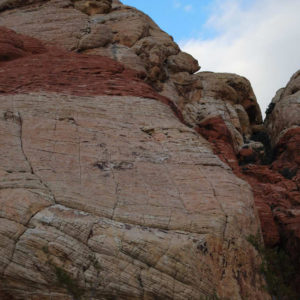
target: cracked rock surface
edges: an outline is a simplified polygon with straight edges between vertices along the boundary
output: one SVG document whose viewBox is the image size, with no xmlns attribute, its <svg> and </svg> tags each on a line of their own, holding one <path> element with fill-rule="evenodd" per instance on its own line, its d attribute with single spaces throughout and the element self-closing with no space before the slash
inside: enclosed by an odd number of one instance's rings
<svg viewBox="0 0 300 300">
<path fill-rule="evenodd" d="M 192 127 L 196 128 L 208 119 L 219 117 L 223 119 L 230 133 L 234 146 L 236 155 L 255 131 L 261 130 L 262 119 L 261 113 L 249 81 L 243 77 L 233 74 L 205 72 L 196 73 L 200 68 L 198 62 L 189 54 L 182 52 L 172 37 L 163 31 L 154 23 L 152 19 L 140 11 L 116 0 L 95 0 L 91 1 L 83 0 L 51 0 L 47 1 L 35 0 L 22 2 L 6 0 L 10 5 L 0 7 L 0 26 L 8 27 L 18 32 L 40 39 L 48 45 L 60 46 L 66 49 L 92 55 L 109 57 L 142 74 L 150 85 L 160 94 L 172 100 L 177 109 L 182 110 L 185 121 Z"/>
<path fill-rule="evenodd" d="M 76 54 L 50 48 L 37 53 L 28 50 L 25 42 L 22 56 L 17 58 L 7 50 L 10 38 L 0 45 L 5 55 L 1 56 L 0 65 L 6 76 L 0 76 L 0 216 L 0 299 L 195 299 L 219 297 L 233 299 L 269 299 L 263 288 L 264 281 L 258 271 L 260 260 L 256 251 L 247 240 L 250 234 L 255 235 L 259 230 L 259 221 L 254 207 L 253 196 L 249 185 L 235 176 L 229 167 L 213 154 L 208 142 L 193 130 L 182 123 L 171 101 L 159 95 L 133 72 L 116 62 L 104 57 Z M 17 38 L 12 44 L 12 49 L 16 48 Z M 17 36 L 23 44 L 25 37 Z"/>
<path fill-rule="evenodd" d="M 151 99 L 111 96 L 79 97 L 60 94 L 36 93 L 27 95 L 21 94 L 1 97 L 1 112 L 10 112 L 16 115 L 15 119 L 1 119 L 1 139 L 10 148 L 8 157 L 6 147 L 0 147 L 1 159 L 0 203 L 1 213 L 1 289 L 17 298 L 29 299 L 32 294 L 38 297 L 61 297 L 67 300 L 67 294 L 74 291 L 59 285 L 56 271 L 61 269 L 68 273 L 82 291 L 84 299 L 101 299 L 114 295 L 123 299 L 157 298 L 162 299 L 197 299 L 201 296 L 211 296 L 215 293 L 240 300 L 243 293 L 263 299 L 263 292 L 259 290 L 261 282 L 254 268 L 258 263 L 251 245 L 246 240 L 247 235 L 258 231 L 258 222 L 254 212 L 252 195 L 248 185 L 235 177 L 231 172 L 211 151 L 206 142 L 192 130 L 181 124 L 166 105 Z"/>
</svg>

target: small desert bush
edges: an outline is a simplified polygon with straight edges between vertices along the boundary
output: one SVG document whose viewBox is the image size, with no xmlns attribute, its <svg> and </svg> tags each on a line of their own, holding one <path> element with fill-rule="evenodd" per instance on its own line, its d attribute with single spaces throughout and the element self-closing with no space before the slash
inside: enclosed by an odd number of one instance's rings
<svg viewBox="0 0 300 300">
<path fill-rule="evenodd" d="M 299 300 L 299 299 L 294 291 L 291 286 L 292 279 L 295 278 L 296 271 L 294 266 L 289 255 L 280 247 L 270 248 L 266 248 L 260 238 L 259 234 L 255 235 L 257 236 L 250 235 L 247 239 L 249 243 L 251 243 L 261 256 L 262 262 L 260 266 L 260 272 L 264 277 L 267 285 L 266 288 L 273 298 L 279 300 Z"/>
</svg>

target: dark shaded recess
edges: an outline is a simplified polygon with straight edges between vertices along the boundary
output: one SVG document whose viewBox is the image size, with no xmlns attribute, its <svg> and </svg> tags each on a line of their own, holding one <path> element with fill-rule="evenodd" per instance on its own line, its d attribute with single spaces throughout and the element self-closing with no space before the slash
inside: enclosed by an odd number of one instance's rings
<svg viewBox="0 0 300 300">
<path fill-rule="evenodd" d="M 291 92 L 291 96 L 292 95 L 296 93 L 300 90 L 300 88 L 296 87 L 294 87 Z"/>
<path fill-rule="evenodd" d="M 0 291 L 0 299 L 3 300 L 16 300 L 16 298 L 14 297 L 9 293 L 5 291 Z"/>
<path fill-rule="evenodd" d="M 286 251 L 286 248 L 283 242 L 280 243 L 273 248 L 265 247 L 263 243 L 260 238 L 259 234 L 255 235 L 257 236 L 250 235 L 247 239 L 255 248 L 258 252 L 262 258 L 262 262 L 259 269 L 260 273 L 264 276 L 267 284 L 266 288 L 272 297 L 272 299 L 281 300 L 299 300 L 297 293 L 293 285 L 293 281 L 297 273 L 297 268 L 294 263 L 293 259 L 290 256 Z"/>
<path fill-rule="evenodd" d="M 0 55 L 0 61 L 6 61 L 10 60 L 10 57 L 7 55 Z"/>
<path fill-rule="evenodd" d="M 240 159 L 239 162 L 239 166 L 243 166 L 249 164 L 255 164 L 257 160 L 257 154 L 256 156 L 254 152 L 253 154 L 247 157 L 244 157 L 242 161 Z"/>
<path fill-rule="evenodd" d="M 252 106 L 247 109 L 246 110 L 247 113 L 249 118 L 250 124 L 252 124 L 256 123 L 257 119 L 257 110 L 255 106 Z"/>
<path fill-rule="evenodd" d="M 279 172 L 281 175 L 287 179 L 291 180 L 297 173 L 297 168 L 293 169 L 285 168 L 279 171 Z"/>
<path fill-rule="evenodd" d="M 271 142 L 269 136 L 266 132 L 262 131 L 260 131 L 253 133 L 253 135 L 251 136 L 251 140 L 258 142 L 260 142 L 264 145 L 265 153 L 260 164 L 265 165 L 271 164 L 274 160 L 275 157 L 274 152 L 271 146 Z"/>
<path fill-rule="evenodd" d="M 271 102 L 268 106 L 265 113 L 267 115 L 271 114 L 274 109 L 276 105 L 276 104 Z"/>
<path fill-rule="evenodd" d="M 235 90 L 239 92 L 243 95 L 243 94 L 247 94 L 249 91 L 248 87 L 247 89 L 244 83 L 240 82 L 236 82 L 233 80 L 227 80 L 226 83 Z"/>
</svg>

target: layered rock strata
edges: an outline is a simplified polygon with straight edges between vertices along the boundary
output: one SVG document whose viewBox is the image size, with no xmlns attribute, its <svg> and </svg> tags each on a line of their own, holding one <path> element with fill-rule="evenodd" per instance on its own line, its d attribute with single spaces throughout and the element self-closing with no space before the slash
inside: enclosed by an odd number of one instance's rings
<svg viewBox="0 0 300 300">
<path fill-rule="evenodd" d="M 1 66 L 5 71 L 0 74 L 0 92 L 7 94 L 26 93 L 45 91 L 77 96 L 130 96 L 158 100 L 168 105 L 183 123 L 194 129 L 210 142 L 214 151 L 237 175 L 251 184 L 260 217 L 265 244 L 271 247 L 279 245 L 288 250 L 296 265 L 299 264 L 299 163 L 299 71 L 294 75 L 286 88 L 279 91 L 271 104 L 265 126 L 262 125 L 261 113 L 249 81 L 243 77 L 233 74 L 205 72 L 194 73 L 200 69 L 197 61 L 186 53 L 181 52 L 178 46 L 169 35 L 164 32 L 147 16 L 141 12 L 118 1 L 82 1 L 56 0 L 17 1 L 7 0 L 0 2 L 0 24 L 32 37 L 42 40 L 44 45 L 25 36 L 19 37 L 23 42 L 22 46 L 15 34 L 6 29 L 2 29 L 3 34 L 13 37 L 9 43 L 0 37 L 0 57 L 4 60 L 31 55 L 23 59 L 24 63 L 20 66 L 20 61 L 14 61 Z M 164 142 L 169 135 L 163 128 L 158 130 L 147 125 L 142 131 L 155 141 Z M 100 161 L 100 169 L 115 169 L 108 163 Z M 13 112 L 7 111 L 7 118 L 17 119 Z M 80 54 L 70 53 L 56 48 L 57 46 Z M 71 123 L 75 122 L 74 116 L 66 118 Z M 271 147 L 267 142 L 271 136 Z"/>
<path fill-rule="evenodd" d="M 274 210 L 276 219 L 279 226 L 279 231 L 282 243 L 292 257 L 297 269 L 300 270 L 300 176 L 300 70 L 298 70 L 291 78 L 286 87 L 279 90 L 270 104 L 265 124 L 268 133 L 269 133 L 274 150 L 274 160 L 271 166 L 272 170 L 281 174 L 290 183 L 287 187 L 288 192 L 286 197 L 282 197 L 281 201 L 276 203 Z M 298 276 L 295 281 L 299 294 L 300 275 L 298 272 Z"/>
<path fill-rule="evenodd" d="M 32 38 L 29 46 L 24 37 L 5 29 L 0 29 L 7 37 L 1 41 L 0 82 L 1 86 L 0 107 L 1 144 L 0 149 L 0 252 L 0 296 L 5 299 L 195 299 L 219 297 L 225 299 L 270 299 L 263 288 L 264 283 L 258 270 L 260 263 L 257 253 L 246 238 L 259 232 L 259 222 L 255 212 L 252 193 L 249 185 L 235 176 L 227 165 L 214 155 L 207 141 L 180 121 L 175 106 L 157 93 L 141 79 L 141 75 L 108 58 L 73 53 L 43 46 Z M 53 1 L 44 4 L 48 10 Z M 36 9 L 45 7 L 39 3 Z M 36 10 L 30 8 L 29 14 Z"/>
<path fill-rule="evenodd" d="M 194 127 L 211 118 L 221 117 L 229 129 L 236 154 L 241 150 L 246 140 L 250 138 L 253 132 L 261 129 L 262 120 L 259 107 L 249 81 L 243 77 L 233 74 L 202 72 L 195 74 L 200 68 L 197 61 L 190 55 L 181 51 L 171 36 L 162 31 L 148 16 L 132 7 L 124 5 L 119 1 L 73 1 L 69 0 L 31 1 L 26 1 L 16 5 L 16 1 L 7 1 L 13 3 L 0 14 L 0 24 L 13 29 L 18 32 L 35 37 L 43 41 L 48 45 L 62 46 L 66 49 L 87 54 L 107 56 L 122 63 L 126 66 L 139 72 L 158 93 L 172 100 L 178 109 L 182 111 L 185 121 L 189 126 Z"/>
<path fill-rule="evenodd" d="M 286 252 L 291 259 L 291 263 L 295 272 L 292 279 L 287 284 L 296 289 L 299 295 L 299 288 L 300 276 L 299 272 L 300 266 L 299 245 L 300 229 L 299 206 L 300 202 L 299 167 L 300 141 L 299 136 L 300 118 L 299 70 L 293 76 L 285 88 L 279 90 L 268 108 L 264 129 L 254 133 L 252 138 L 265 144 L 261 149 L 265 159 L 261 162 L 253 150 L 253 142 L 250 141 L 251 146 L 247 147 L 247 142 L 237 156 L 231 134 L 222 118 L 213 118 L 201 123 L 196 130 L 213 145 L 214 152 L 225 162 L 230 166 L 236 175 L 250 183 L 254 193 L 256 206 L 259 212 L 265 244 L 269 248 L 278 247 Z"/>
</svg>

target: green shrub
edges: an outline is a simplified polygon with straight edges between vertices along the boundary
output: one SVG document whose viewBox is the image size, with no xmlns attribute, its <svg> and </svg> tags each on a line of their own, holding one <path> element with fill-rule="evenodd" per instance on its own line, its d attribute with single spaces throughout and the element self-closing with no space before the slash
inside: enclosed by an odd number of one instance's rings
<svg viewBox="0 0 300 300">
<path fill-rule="evenodd" d="M 285 168 L 279 171 L 279 173 L 284 177 L 287 179 L 291 180 L 297 173 L 297 169 L 292 170 L 288 168 Z"/>
<path fill-rule="evenodd" d="M 266 116 L 267 115 L 271 114 L 274 109 L 276 104 L 271 102 L 268 106 L 268 107 L 265 112 Z"/>
<path fill-rule="evenodd" d="M 269 136 L 266 132 L 262 131 L 261 131 L 253 133 L 250 139 L 257 142 L 261 142 L 264 146 L 265 153 L 263 158 L 262 159 L 261 163 L 264 165 L 267 165 L 273 162 L 274 158 L 274 154 L 272 149 L 270 140 Z"/>
<path fill-rule="evenodd" d="M 43 246 L 42 249 L 45 254 L 49 254 L 49 250 L 48 246 Z"/>
<path fill-rule="evenodd" d="M 251 243 L 261 256 L 262 262 L 260 266 L 260 270 L 261 274 L 263 274 L 267 284 L 267 289 L 270 294 L 278 300 L 297 300 L 298 298 L 296 294 L 293 290 L 291 286 L 292 279 L 295 278 L 296 271 L 294 266 L 289 256 L 283 249 L 279 247 L 271 248 L 267 248 L 264 246 L 259 234 L 255 235 L 257 236 L 250 235 L 247 239 L 249 243 Z"/>
<path fill-rule="evenodd" d="M 205 296 L 200 298 L 200 300 L 221 300 L 217 295 L 215 292 L 214 295 L 210 296 Z"/>
<path fill-rule="evenodd" d="M 80 288 L 77 280 L 72 278 L 65 270 L 57 266 L 54 266 L 55 272 L 57 279 L 58 284 L 62 287 L 67 289 L 72 296 L 77 300 L 81 299 L 82 293 L 83 295 L 83 290 Z"/>
</svg>

